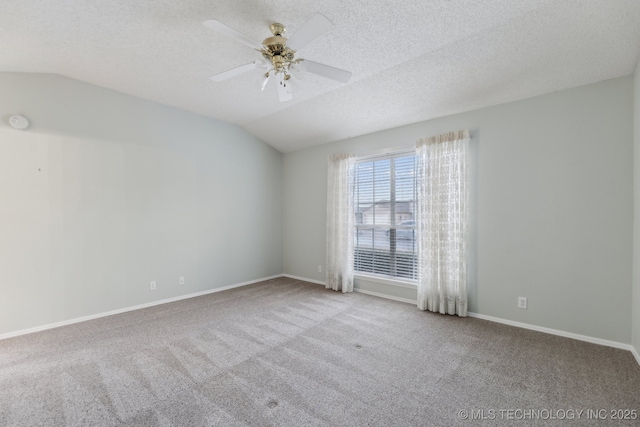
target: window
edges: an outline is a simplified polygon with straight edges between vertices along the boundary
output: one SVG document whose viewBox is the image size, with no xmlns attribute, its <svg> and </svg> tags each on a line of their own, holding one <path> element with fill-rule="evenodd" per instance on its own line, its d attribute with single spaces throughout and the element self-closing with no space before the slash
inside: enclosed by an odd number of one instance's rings
<svg viewBox="0 0 640 427">
<path fill-rule="evenodd" d="M 415 210 L 416 193 L 415 174 L 416 162 L 415 151 L 404 152 L 360 159 L 356 163 L 354 201 L 355 214 L 354 269 L 356 273 L 381 275 L 386 277 L 413 280 L 417 280 L 417 252 Z"/>
</svg>

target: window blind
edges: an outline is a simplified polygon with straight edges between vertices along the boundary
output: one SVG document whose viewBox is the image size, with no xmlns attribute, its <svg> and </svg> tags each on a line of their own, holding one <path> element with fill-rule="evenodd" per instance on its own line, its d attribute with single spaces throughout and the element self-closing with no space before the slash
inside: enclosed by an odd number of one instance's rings
<svg viewBox="0 0 640 427">
<path fill-rule="evenodd" d="M 417 279 L 417 253 L 415 212 L 416 204 L 416 189 L 415 176 L 416 158 L 413 151 L 381 155 L 360 159 L 356 163 L 356 178 L 354 196 L 355 215 L 354 260 L 354 270 L 359 273 L 379 275 L 387 277 L 413 280 Z"/>
</svg>

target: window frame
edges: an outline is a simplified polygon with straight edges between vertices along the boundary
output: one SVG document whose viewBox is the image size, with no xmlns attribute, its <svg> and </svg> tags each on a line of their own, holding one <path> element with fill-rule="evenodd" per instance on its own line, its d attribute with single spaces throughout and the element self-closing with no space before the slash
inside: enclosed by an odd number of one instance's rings
<svg viewBox="0 0 640 427">
<path fill-rule="evenodd" d="M 358 184 L 359 175 L 357 171 L 358 166 L 365 163 L 371 163 L 382 160 L 391 160 L 389 168 L 389 224 L 375 224 L 365 225 L 354 219 L 354 234 L 358 236 L 358 230 L 381 230 L 388 229 L 389 239 L 389 274 L 358 270 L 359 266 L 357 252 L 360 248 L 357 244 L 357 236 L 354 245 L 354 258 L 353 265 L 355 278 L 404 287 L 415 288 L 418 280 L 417 237 L 417 223 L 411 228 L 398 227 L 404 220 L 397 224 L 397 203 L 404 201 L 396 199 L 396 158 L 414 157 L 413 171 L 416 171 L 417 154 L 415 148 L 406 148 L 402 149 L 387 150 L 370 155 L 357 157 L 353 199 L 356 209 L 355 216 L 362 215 L 358 198 L 359 193 Z M 413 275 L 411 278 L 398 276 L 398 243 L 397 232 L 404 229 L 413 230 L 412 251 L 406 251 L 410 254 L 412 266 L 409 268 Z M 408 202 L 413 203 L 412 216 L 411 220 L 416 221 L 415 212 L 417 201 L 417 184 L 414 173 L 413 192 L 413 198 Z M 372 206 L 381 201 L 375 201 L 375 188 L 373 188 Z M 372 243 L 372 254 L 375 249 L 375 243 Z M 377 182 L 374 175 L 372 186 Z M 375 269 L 374 264 L 371 269 Z"/>
</svg>

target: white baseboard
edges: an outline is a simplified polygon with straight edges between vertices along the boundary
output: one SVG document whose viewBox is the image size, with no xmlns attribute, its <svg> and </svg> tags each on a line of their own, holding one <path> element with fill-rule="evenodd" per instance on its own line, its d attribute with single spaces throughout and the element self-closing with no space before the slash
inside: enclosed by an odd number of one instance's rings
<svg viewBox="0 0 640 427">
<path fill-rule="evenodd" d="M 96 314 L 67 320 L 8 333 L 0 334 L 0 340 L 6 339 L 18 336 L 46 330 L 100 318 L 155 306 L 182 300 L 219 292 L 256 283 L 281 277 L 283 275 L 277 275 L 258 279 L 217 288 L 156 301 Z"/>
<path fill-rule="evenodd" d="M 302 277 L 286 274 L 282 274 L 281 277 L 291 278 L 296 280 L 308 282 L 321 285 L 326 287 L 326 282 Z"/>
<path fill-rule="evenodd" d="M 393 300 L 412 304 L 416 304 L 416 300 L 405 299 L 407 298 L 396 297 L 384 294 L 366 290 L 358 288 L 354 288 L 354 292 L 361 293 L 374 296 Z M 283 274 L 282 277 L 285 277 L 306 282 L 308 282 L 324 286 L 326 285 L 326 282 L 306 278 L 287 274 Z"/>
<path fill-rule="evenodd" d="M 629 344 L 592 337 L 584 335 L 572 333 L 560 330 L 533 325 L 504 319 L 471 312 L 468 312 L 468 316 L 481 319 L 513 326 L 536 331 L 550 334 L 574 339 L 587 342 L 626 350 L 633 351 L 633 347 Z"/>
<path fill-rule="evenodd" d="M 388 295 L 359 288 L 354 288 L 354 292 L 370 295 L 383 298 L 392 300 L 411 304 L 416 305 L 418 301 L 405 298 Z"/>
<path fill-rule="evenodd" d="M 633 345 L 631 348 L 631 351 L 637 362 L 640 366 L 640 355 Z"/>
</svg>

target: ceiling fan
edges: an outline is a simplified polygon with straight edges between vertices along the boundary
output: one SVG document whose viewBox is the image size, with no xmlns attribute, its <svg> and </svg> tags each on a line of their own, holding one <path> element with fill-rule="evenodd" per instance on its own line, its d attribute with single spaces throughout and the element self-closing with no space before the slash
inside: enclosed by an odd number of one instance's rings
<svg viewBox="0 0 640 427">
<path fill-rule="evenodd" d="M 292 92 L 291 77 L 300 78 L 305 71 L 345 83 L 351 78 L 352 73 L 320 63 L 296 57 L 296 52 L 304 46 L 329 30 L 333 25 L 327 18 L 320 14 L 316 14 L 310 20 L 288 39 L 284 37 L 286 30 L 283 24 L 277 23 L 270 25 L 272 36 L 268 37 L 261 43 L 256 42 L 239 32 L 216 20 L 208 20 L 202 24 L 221 34 L 234 39 L 254 49 L 260 53 L 260 57 L 253 62 L 234 68 L 211 77 L 213 81 L 220 82 L 254 69 L 262 69 L 261 87 L 263 91 L 272 78 L 276 80 L 279 99 L 282 103 L 293 99 Z"/>
</svg>

